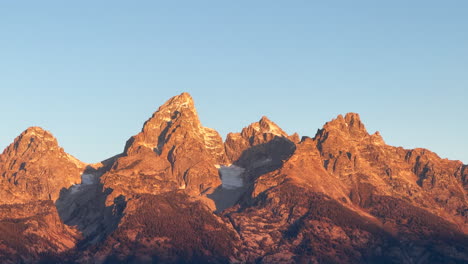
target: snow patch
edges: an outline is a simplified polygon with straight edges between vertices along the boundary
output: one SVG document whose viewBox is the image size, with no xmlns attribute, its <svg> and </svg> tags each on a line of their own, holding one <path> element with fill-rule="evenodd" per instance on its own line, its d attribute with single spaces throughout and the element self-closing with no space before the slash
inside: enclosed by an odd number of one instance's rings
<svg viewBox="0 0 468 264">
<path fill-rule="evenodd" d="M 260 130 L 260 126 L 258 122 L 257 123 L 253 123 L 251 126 L 255 131 L 259 132 Z"/>
<path fill-rule="evenodd" d="M 244 186 L 243 177 L 242 179 L 242 174 L 245 170 L 244 168 L 234 165 L 230 165 L 232 166 L 221 166 L 219 169 L 221 176 L 222 183 L 222 187 L 225 189 L 234 189 L 239 188 Z"/>
<path fill-rule="evenodd" d="M 268 133 L 275 134 L 273 135 L 280 136 L 285 136 L 284 134 L 278 127 L 274 126 L 273 127 L 270 125 Z"/>
<path fill-rule="evenodd" d="M 97 177 L 95 175 L 91 174 L 83 174 L 82 177 L 82 185 L 89 185 L 97 183 Z"/>
<path fill-rule="evenodd" d="M 84 174 L 81 176 L 81 180 L 82 178 L 81 184 L 77 184 L 73 185 L 71 188 L 70 187 L 71 193 L 76 193 L 81 190 L 83 186 L 95 184 L 99 183 L 98 182 L 98 178 L 96 175 L 92 174 Z"/>
</svg>

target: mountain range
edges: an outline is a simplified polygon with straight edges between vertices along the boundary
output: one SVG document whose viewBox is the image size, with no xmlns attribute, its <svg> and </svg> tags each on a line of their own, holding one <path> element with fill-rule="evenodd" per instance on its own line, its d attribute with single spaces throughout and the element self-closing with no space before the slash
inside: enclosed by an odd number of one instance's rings
<svg viewBox="0 0 468 264">
<path fill-rule="evenodd" d="M 459 161 L 444 159 L 426 149 L 407 149 L 387 145 L 379 133 L 369 134 L 357 113 L 349 113 L 327 122 L 313 137 L 290 135 L 266 117 L 245 127 L 238 133 L 229 133 L 224 141 L 216 130 L 202 126 L 190 94 L 183 93 L 168 100 L 145 122 L 141 131 L 123 144 L 123 152 L 96 164 L 87 164 L 66 153 L 51 133 L 39 127 L 30 127 L 18 136 L 0 155 L 0 263 L 468 263 L 468 166 Z"/>
</svg>

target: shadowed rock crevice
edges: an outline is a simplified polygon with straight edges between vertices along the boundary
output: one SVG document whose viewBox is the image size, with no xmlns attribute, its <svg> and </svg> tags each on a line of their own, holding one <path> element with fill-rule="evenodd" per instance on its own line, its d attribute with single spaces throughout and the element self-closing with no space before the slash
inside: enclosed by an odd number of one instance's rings
<svg viewBox="0 0 468 264">
<path fill-rule="evenodd" d="M 245 169 L 232 164 L 231 166 L 221 166 L 219 169 L 219 173 L 222 183 L 221 185 L 217 187 L 213 193 L 206 196 L 215 202 L 216 209 L 215 212 L 219 213 L 226 209 L 235 205 L 248 188 L 244 178 Z"/>
<path fill-rule="evenodd" d="M 460 176 L 461 174 L 461 181 L 465 189 L 468 189 L 468 165 L 463 165 L 462 168 Z"/>
<path fill-rule="evenodd" d="M 114 203 L 110 206 L 106 206 L 105 203 L 107 196 L 112 193 L 112 189 L 108 188 L 104 189 L 103 185 L 100 181 L 100 176 L 104 173 L 89 166 L 88 166 L 81 176 L 82 179 L 81 184 L 74 185 L 67 189 L 63 188 L 60 193 L 60 196 L 55 205 L 62 221 L 67 225 L 76 227 L 83 234 L 83 240 L 79 242 L 78 247 L 98 243 L 104 239 L 116 229 L 120 221 L 123 216 L 123 212 L 126 206 L 125 196 L 121 195 L 114 198 Z"/>
<path fill-rule="evenodd" d="M 219 174 L 223 184 L 217 187 L 213 193 L 206 196 L 214 201 L 216 206 L 216 212 L 221 212 L 226 209 L 235 205 L 241 200 L 248 200 L 253 189 L 253 184 L 259 176 L 276 170 L 282 166 L 285 160 L 291 157 L 296 149 L 296 145 L 290 140 L 284 137 L 275 136 L 272 140 L 262 144 L 255 145 L 243 151 L 238 160 L 234 161 L 233 165 L 229 166 L 222 166 L 219 170 Z M 240 183 L 231 183 L 236 180 Z"/>
<path fill-rule="evenodd" d="M 290 140 L 284 137 L 275 136 L 272 140 L 262 144 L 255 145 L 243 151 L 239 158 L 232 164 L 246 169 L 247 181 L 252 182 L 259 176 L 275 170 L 279 168 L 283 165 L 284 161 L 291 157 L 296 149 L 296 145 Z"/>
</svg>

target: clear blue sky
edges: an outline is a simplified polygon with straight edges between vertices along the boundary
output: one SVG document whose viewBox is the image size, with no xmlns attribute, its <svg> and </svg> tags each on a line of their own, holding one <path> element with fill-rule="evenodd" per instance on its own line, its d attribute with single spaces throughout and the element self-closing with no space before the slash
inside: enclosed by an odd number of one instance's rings
<svg viewBox="0 0 468 264">
<path fill-rule="evenodd" d="M 224 136 L 231 131 L 235 132 L 266 115 L 290 133 L 297 131 L 301 135 L 314 136 L 318 128 L 340 113 L 359 112 L 370 133 L 379 130 L 388 144 L 409 148 L 425 146 L 445 158 L 461 160 L 468 164 L 468 1 L 419 1 L 415 0 L 369 1 L 113 1 L 0 1 L 0 149 L 5 147 L 28 126 L 40 126 L 52 132 L 67 152 L 86 162 L 96 162 L 121 152 L 127 139 L 138 132 L 147 118 L 171 96 L 187 91 L 193 95 L 203 125 L 217 129 Z"/>
</svg>

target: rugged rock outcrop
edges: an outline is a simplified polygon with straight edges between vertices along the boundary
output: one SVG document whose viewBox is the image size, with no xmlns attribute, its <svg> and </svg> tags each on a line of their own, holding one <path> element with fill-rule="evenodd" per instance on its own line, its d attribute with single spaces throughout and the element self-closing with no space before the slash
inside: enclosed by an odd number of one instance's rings
<svg viewBox="0 0 468 264">
<path fill-rule="evenodd" d="M 124 216 L 118 228 L 101 244 L 75 256 L 79 263 L 87 263 L 95 261 L 107 263 L 228 263 L 235 260 L 239 238 L 233 228 L 228 225 L 217 216 L 202 202 L 189 196 L 181 190 L 154 195 L 155 194 L 142 194 L 128 202 Z"/>
<path fill-rule="evenodd" d="M 48 132 L 38 127 L 31 127 L 22 133 L 0 156 L 0 258 L 2 263 L 34 263 L 38 261 L 53 261 L 61 254 L 75 247 L 76 243 L 81 237 L 80 233 L 75 229 L 67 226 L 61 221 L 54 203 L 59 197 L 61 190 L 81 181 L 80 175 L 86 165 L 66 153 L 59 147 L 56 139 Z"/>
<path fill-rule="evenodd" d="M 242 258 L 248 262 L 275 263 L 414 263 L 418 261 L 425 263 L 462 263 L 468 259 L 467 248 L 468 238 L 464 232 L 465 225 L 448 216 L 415 201 L 407 194 L 411 189 L 398 195 L 391 195 L 397 192 L 394 185 L 386 185 L 385 177 L 389 177 L 387 164 L 381 160 L 377 162 L 369 158 L 383 155 L 385 148 L 396 149 L 385 145 L 379 134 L 369 135 L 357 114 L 348 114 L 345 118 L 341 116 L 324 126 L 314 139 L 304 137 L 290 158 L 278 169 L 262 175 L 256 178 L 250 201 L 242 203 L 223 212 L 223 216 L 233 224 L 242 239 Z M 418 192 L 425 192 L 416 182 L 417 177 L 413 174 L 414 185 Z M 412 165 L 402 169 L 409 173 L 415 173 Z M 398 187 L 403 189 L 413 186 L 409 184 Z M 460 175 L 452 174 L 453 179 L 458 179 Z M 435 156 L 433 160 L 441 160 Z"/>
<path fill-rule="evenodd" d="M 102 164 L 102 167 L 96 167 L 88 166 L 82 175 L 82 180 L 80 184 L 74 185 L 67 189 L 62 189 L 59 199 L 55 202 L 61 220 L 67 225 L 75 227 L 82 234 L 82 238 L 76 246 L 81 249 L 100 242 L 115 230 L 123 217 L 123 212 L 126 206 L 126 201 L 123 196 L 117 196 L 111 205 L 106 205 L 106 200 L 112 190 L 105 189 L 100 179 L 103 173 L 107 171 L 110 165 Z M 113 162 L 112 159 L 107 162 Z"/>
<path fill-rule="evenodd" d="M 435 154 L 425 149 L 406 150 L 400 147 L 387 146 L 378 132 L 372 135 L 368 134 L 358 115 L 354 113 L 349 113 L 344 117 L 340 116 L 325 125 L 323 129 L 318 131 L 315 140 L 323 160 L 324 167 L 332 174 L 338 176 L 348 189 L 350 198 L 357 204 L 365 208 L 373 204 L 373 196 L 389 196 L 401 199 L 410 200 L 415 206 L 424 208 L 457 224 L 466 231 L 467 217 L 467 199 L 466 184 L 463 179 L 463 166 L 462 162 L 442 159 Z"/>
<path fill-rule="evenodd" d="M 79 183 L 81 180 L 80 176 L 86 165 L 65 152 L 58 144 L 56 139 L 48 132 L 38 127 L 30 127 L 14 140 L 12 144 L 8 146 L 0 156 L 0 190 L 1 204 L 27 202 L 37 200 L 50 200 L 55 201 L 59 196 L 61 189 Z"/>
<path fill-rule="evenodd" d="M 13 264 L 20 263 L 55 263 L 59 262 L 63 259 L 62 255 L 74 248 L 76 244 L 82 237 L 79 231 L 72 227 L 65 225 L 60 218 L 53 202 L 49 200 L 44 200 L 40 201 L 32 201 L 28 203 L 0 205 L 0 257 L 1 263 L 9 263 Z"/>
<path fill-rule="evenodd" d="M 224 143 L 217 132 L 201 125 L 190 94 L 184 93 L 172 98 L 162 105 L 144 125 L 142 131 L 128 140 L 123 153 L 97 164 L 85 164 L 65 153 L 51 134 L 39 128 L 30 128 L 20 135 L 0 156 L 0 259 L 4 263 L 175 263 L 199 262 L 208 263 L 462 263 L 468 262 L 467 191 L 468 167 L 460 162 L 443 159 L 426 149 L 409 150 L 386 145 L 379 132 L 369 135 L 358 114 L 350 113 L 326 123 L 313 138 L 289 135 L 266 117 L 244 128 L 241 133 L 229 133 Z"/>
<path fill-rule="evenodd" d="M 281 167 L 284 161 L 288 159 L 296 149 L 295 143 L 299 142 L 299 136 L 296 134 L 289 136 L 277 125 L 266 117 L 264 116 L 257 122 L 255 122 L 246 127 L 239 133 L 229 133 L 224 144 L 225 151 L 230 164 L 229 166 L 221 166 L 219 170 L 223 180 L 223 186 L 219 187 L 210 197 L 215 201 L 217 212 L 220 212 L 227 208 L 232 206 L 240 201 L 249 202 L 250 193 L 254 192 L 254 184 L 256 179 L 261 175 L 275 170 Z M 227 182 L 233 182 L 236 188 L 229 187 Z"/>
<path fill-rule="evenodd" d="M 292 156 L 278 169 L 266 174 L 264 174 L 255 180 L 255 186 L 253 194 L 252 194 L 254 198 L 266 190 L 273 188 L 286 182 L 292 182 L 297 185 L 318 193 L 324 193 L 335 199 L 346 201 L 348 198 L 348 194 L 346 188 L 336 176 L 328 174 L 328 173 L 322 165 L 322 162 L 320 154 L 312 138 L 304 137 L 302 141 L 298 144 L 296 149 Z"/>
<path fill-rule="evenodd" d="M 226 154 L 231 163 L 237 166 L 244 168 L 248 170 L 246 174 L 248 177 L 247 181 L 252 181 L 260 175 L 281 167 L 283 161 L 290 157 L 295 149 L 295 145 L 299 140 L 297 134 L 290 136 L 264 115 L 259 121 L 251 124 L 239 133 L 229 133 L 226 138 L 225 146 Z"/>
<path fill-rule="evenodd" d="M 223 215 L 234 226 L 242 239 L 241 260 L 251 263 L 416 263 L 464 263 L 468 257 L 466 253 L 468 238 L 454 225 L 420 208 L 412 206 L 405 201 L 389 197 L 379 197 L 378 204 L 368 213 L 356 209 L 342 201 L 334 199 L 323 192 L 317 192 L 308 186 L 303 187 L 293 180 L 287 180 L 282 183 L 264 191 L 255 197 L 251 205 L 241 206 L 226 210 Z"/>
<path fill-rule="evenodd" d="M 226 162 L 222 139 L 216 131 L 202 126 L 195 109 L 193 100 L 189 94 L 183 92 L 181 95 L 173 97 L 160 107 L 144 125 L 142 131 L 127 142 L 123 157 L 118 158 L 111 170 L 102 176 L 105 187 L 113 190 L 110 199 L 122 194 L 129 198 L 135 194 L 154 194 L 181 189 L 190 194 L 195 196 L 212 192 L 221 183 L 219 175 L 215 165 Z"/>
<path fill-rule="evenodd" d="M 225 163 L 225 157 L 222 139 L 218 133 L 213 129 L 204 127 L 201 124 L 196 111 L 192 97 L 187 93 L 183 93 L 170 99 L 157 110 L 150 119 L 146 121 L 141 132 L 128 141 L 124 152 L 129 155 L 140 152 L 143 148 L 148 148 L 160 155 L 166 156 L 171 149 L 175 147 L 188 147 L 184 144 L 194 144 L 192 147 L 198 151 L 209 156 L 218 163 Z"/>
</svg>

